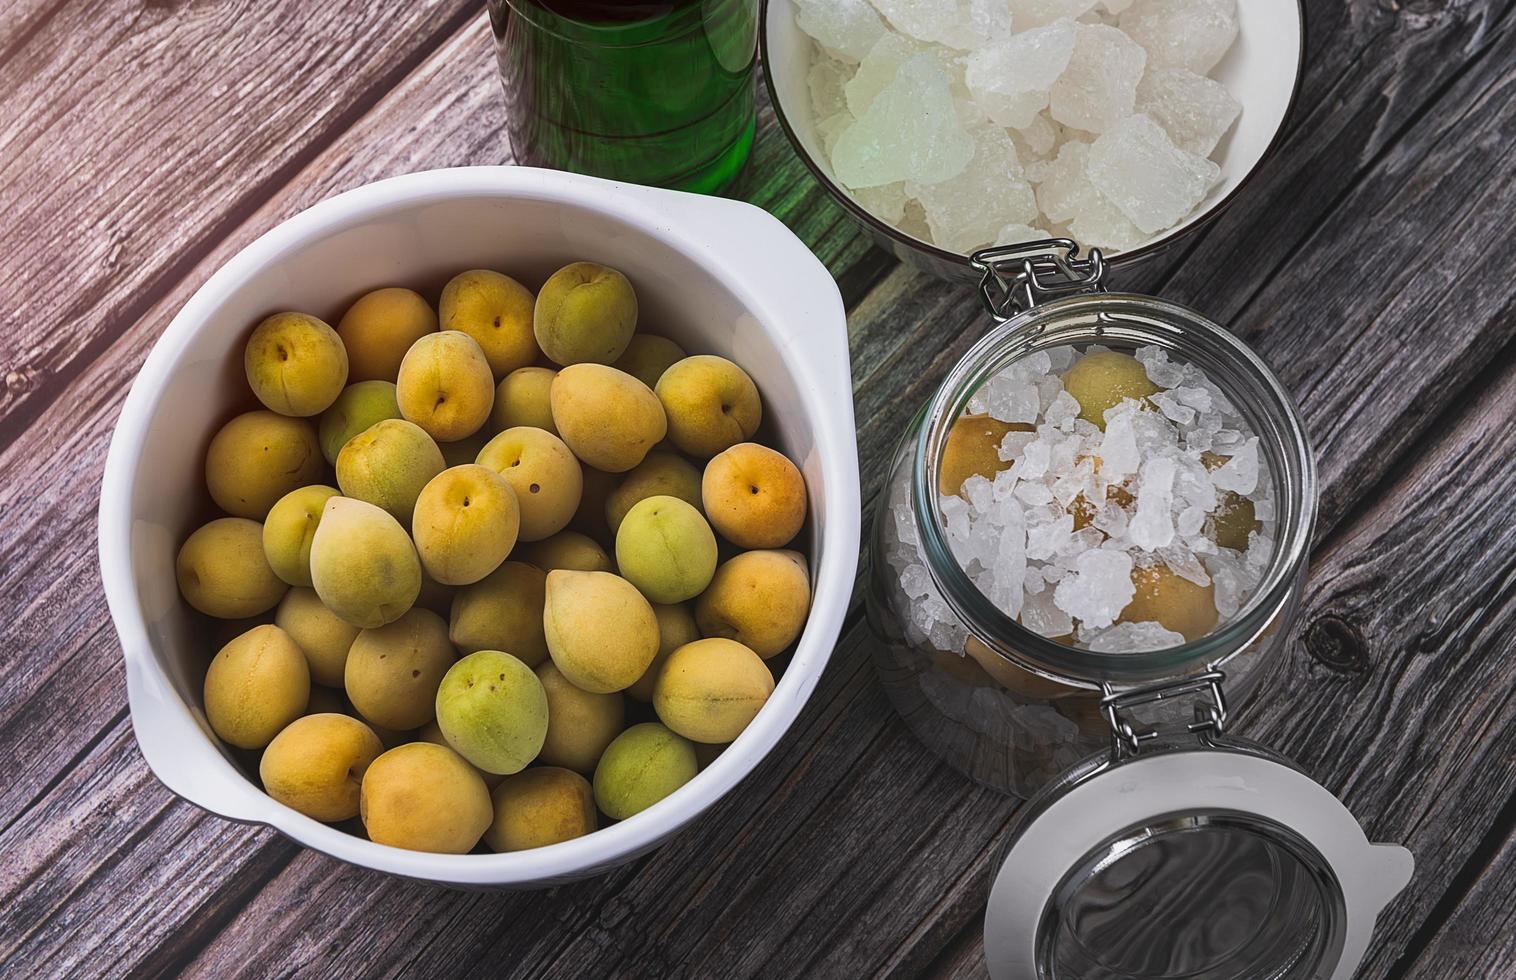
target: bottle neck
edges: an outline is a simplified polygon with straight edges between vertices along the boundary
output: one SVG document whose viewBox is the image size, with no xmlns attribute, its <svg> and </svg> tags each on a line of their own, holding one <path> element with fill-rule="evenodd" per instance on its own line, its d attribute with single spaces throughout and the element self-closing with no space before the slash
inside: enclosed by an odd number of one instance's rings
<svg viewBox="0 0 1516 980">
<path fill-rule="evenodd" d="M 1316 507 L 1315 473 L 1308 438 L 1295 406 L 1278 380 L 1251 350 L 1218 325 L 1181 306 L 1135 294 L 1075 295 L 1039 305 L 997 326 L 954 367 L 927 408 L 919 428 L 912 461 L 911 503 L 920 533 L 923 560 L 945 602 L 972 632 L 998 654 L 1040 675 L 1081 686 L 1140 684 L 1221 664 L 1265 632 L 1290 598 L 1299 572 L 1307 563 Z M 1238 612 L 1210 634 L 1177 647 L 1138 653 L 1105 653 L 1066 646 L 1028 630 L 994 604 L 969 579 L 949 547 L 940 504 L 937 476 L 949 431 L 979 387 L 1009 364 L 1040 350 L 1097 343 L 1119 349 L 1155 345 L 1202 369 L 1251 423 L 1275 488 L 1276 518 L 1274 551 L 1256 589 Z"/>
</svg>

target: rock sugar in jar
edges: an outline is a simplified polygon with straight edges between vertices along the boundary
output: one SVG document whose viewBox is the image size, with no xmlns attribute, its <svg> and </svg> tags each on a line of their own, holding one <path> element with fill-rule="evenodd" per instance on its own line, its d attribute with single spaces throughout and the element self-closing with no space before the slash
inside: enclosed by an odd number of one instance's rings
<svg viewBox="0 0 1516 980">
<path fill-rule="evenodd" d="M 1236 613 L 1257 586 L 1273 548 L 1273 489 L 1252 428 L 1210 378 L 1194 365 L 1172 362 L 1162 348 L 1148 346 L 1129 353 L 1094 345 L 1082 351 L 1067 346 L 1039 352 L 1001 370 L 974 396 L 949 431 L 938 479 L 938 498 L 952 554 L 977 588 L 1026 629 L 1078 648 L 1112 653 L 1164 649 L 1202 638 Z M 923 600 L 930 597 L 929 575 L 901 549 L 901 575 Z M 945 608 L 925 600 L 908 625 L 927 637 Z M 903 501 L 895 514 L 904 519 L 909 505 Z"/>
</svg>

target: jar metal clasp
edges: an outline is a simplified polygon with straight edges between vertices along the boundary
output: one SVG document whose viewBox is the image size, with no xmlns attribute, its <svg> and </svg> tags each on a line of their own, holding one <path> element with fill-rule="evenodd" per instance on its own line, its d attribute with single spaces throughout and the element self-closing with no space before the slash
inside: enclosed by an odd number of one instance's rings
<svg viewBox="0 0 1516 980">
<path fill-rule="evenodd" d="M 1100 708 L 1111 729 L 1113 762 L 1139 754 L 1145 743 L 1158 738 L 1165 733 L 1155 729 L 1138 729 L 1125 712 L 1132 707 L 1192 695 L 1199 695 L 1194 705 L 1194 721 L 1185 725 L 1185 731 L 1205 743 L 1226 733 L 1228 710 L 1222 686 L 1226 673 L 1214 668 L 1205 672 L 1187 677 L 1153 683 L 1117 692 L 1109 683 L 1102 684 L 1103 697 L 1100 702 Z"/>
<path fill-rule="evenodd" d="M 1074 293 L 1104 291 L 1103 282 L 1107 267 L 1101 249 L 1093 247 L 1081 258 L 1079 243 L 1067 238 L 1052 238 L 993 247 L 975 252 L 970 258 L 970 264 L 982 274 L 978 289 L 983 305 L 998 322 L 1003 322 L 1047 298 Z"/>
</svg>

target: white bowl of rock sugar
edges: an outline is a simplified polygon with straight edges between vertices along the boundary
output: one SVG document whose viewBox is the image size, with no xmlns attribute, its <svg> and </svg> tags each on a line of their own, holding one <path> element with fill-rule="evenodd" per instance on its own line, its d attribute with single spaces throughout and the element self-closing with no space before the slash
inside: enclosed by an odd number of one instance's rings
<svg viewBox="0 0 1516 980">
<path fill-rule="evenodd" d="M 765 0 L 762 37 L 765 68 L 776 113 L 798 151 L 819 179 L 886 249 L 943 276 L 971 275 L 968 256 L 983 246 L 1063 236 L 1100 249 L 1121 265 L 1155 253 L 1216 215 L 1235 197 L 1278 141 L 1302 74 L 1304 16 L 1299 0 Z"/>
</svg>

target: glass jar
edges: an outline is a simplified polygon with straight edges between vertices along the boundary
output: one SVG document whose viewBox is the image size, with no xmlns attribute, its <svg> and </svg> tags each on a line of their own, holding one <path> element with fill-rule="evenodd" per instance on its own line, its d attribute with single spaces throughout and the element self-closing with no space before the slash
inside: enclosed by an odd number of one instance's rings
<svg viewBox="0 0 1516 980">
<path fill-rule="evenodd" d="M 940 757 L 976 781 L 1030 801 L 1021 808 L 995 878 L 986 914 L 986 958 L 992 977 L 1349 977 L 1363 955 L 1379 909 L 1407 883 L 1412 863 L 1408 851 L 1392 845 L 1370 845 L 1347 808 L 1284 758 L 1232 735 L 1230 705 L 1257 694 L 1263 664 L 1279 656 L 1299 608 L 1317 507 L 1311 448 L 1297 410 L 1280 382 L 1246 345 L 1196 311 L 1149 296 L 1106 292 L 1101 254 L 1081 258 L 1076 243 L 1061 238 L 988 250 L 973 256 L 994 327 L 955 365 L 898 446 L 875 514 L 866 601 L 877 674 L 904 722 Z M 1002 369 L 1038 352 L 1096 344 L 1117 350 L 1156 346 L 1203 370 L 1259 438 L 1260 478 L 1272 481 L 1274 547 L 1251 592 L 1213 631 L 1176 646 L 1144 652 L 1107 652 L 1073 647 L 1033 632 L 1005 613 L 977 587 L 951 552 L 938 481 L 950 429 L 982 387 Z"/>
<path fill-rule="evenodd" d="M 922 741 L 971 778 L 1016 796 L 1028 797 L 1042 784 L 1108 742 L 1111 730 L 1099 706 L 1106 686 L 1118 690 L 1156 680 L 1189 676 L 1224 666 L 1228 675 L 1227 692 L 1234 704 L 1248 695 L 1260 663 L 1278 652 L 1298 609 L 1316 507 L 1314 465 L 1304 427 L 1285 389 L 1254 353 L 1224 329 L 1192 310 L 1148 296 L 1083 290 L 1032 304 L 1001 322 L 962 358 L 901 440 L 874 519 L 868 612 L 880 641 L 873 649 L 880 677 L 896 708 Z M 1032 632 L 1001 611 L 971 582 L 948 547 L 936 480 L 948 432 L 976 391 L 1003 368 L 1037 351 L 1092 344 L 1123 350 L 1155 345 L 1203 369 L 1232 400 L 1258 436 L 1262 466 L 1273 481 L 1277 510 L 1274 555 L 1246 605 L 1213 633 L 1181 646 L 1147 653 L 1104 653 L 1067 646 Z M 927 595 L 908 595 L 901 572 L 919 565 L 930 579 Z M 931 636 L 917 624 L 934 617 L 925 605 L 941 612 Z M 1143 713 L 1162 715 L 1162 704 Z"/>
</svg>

